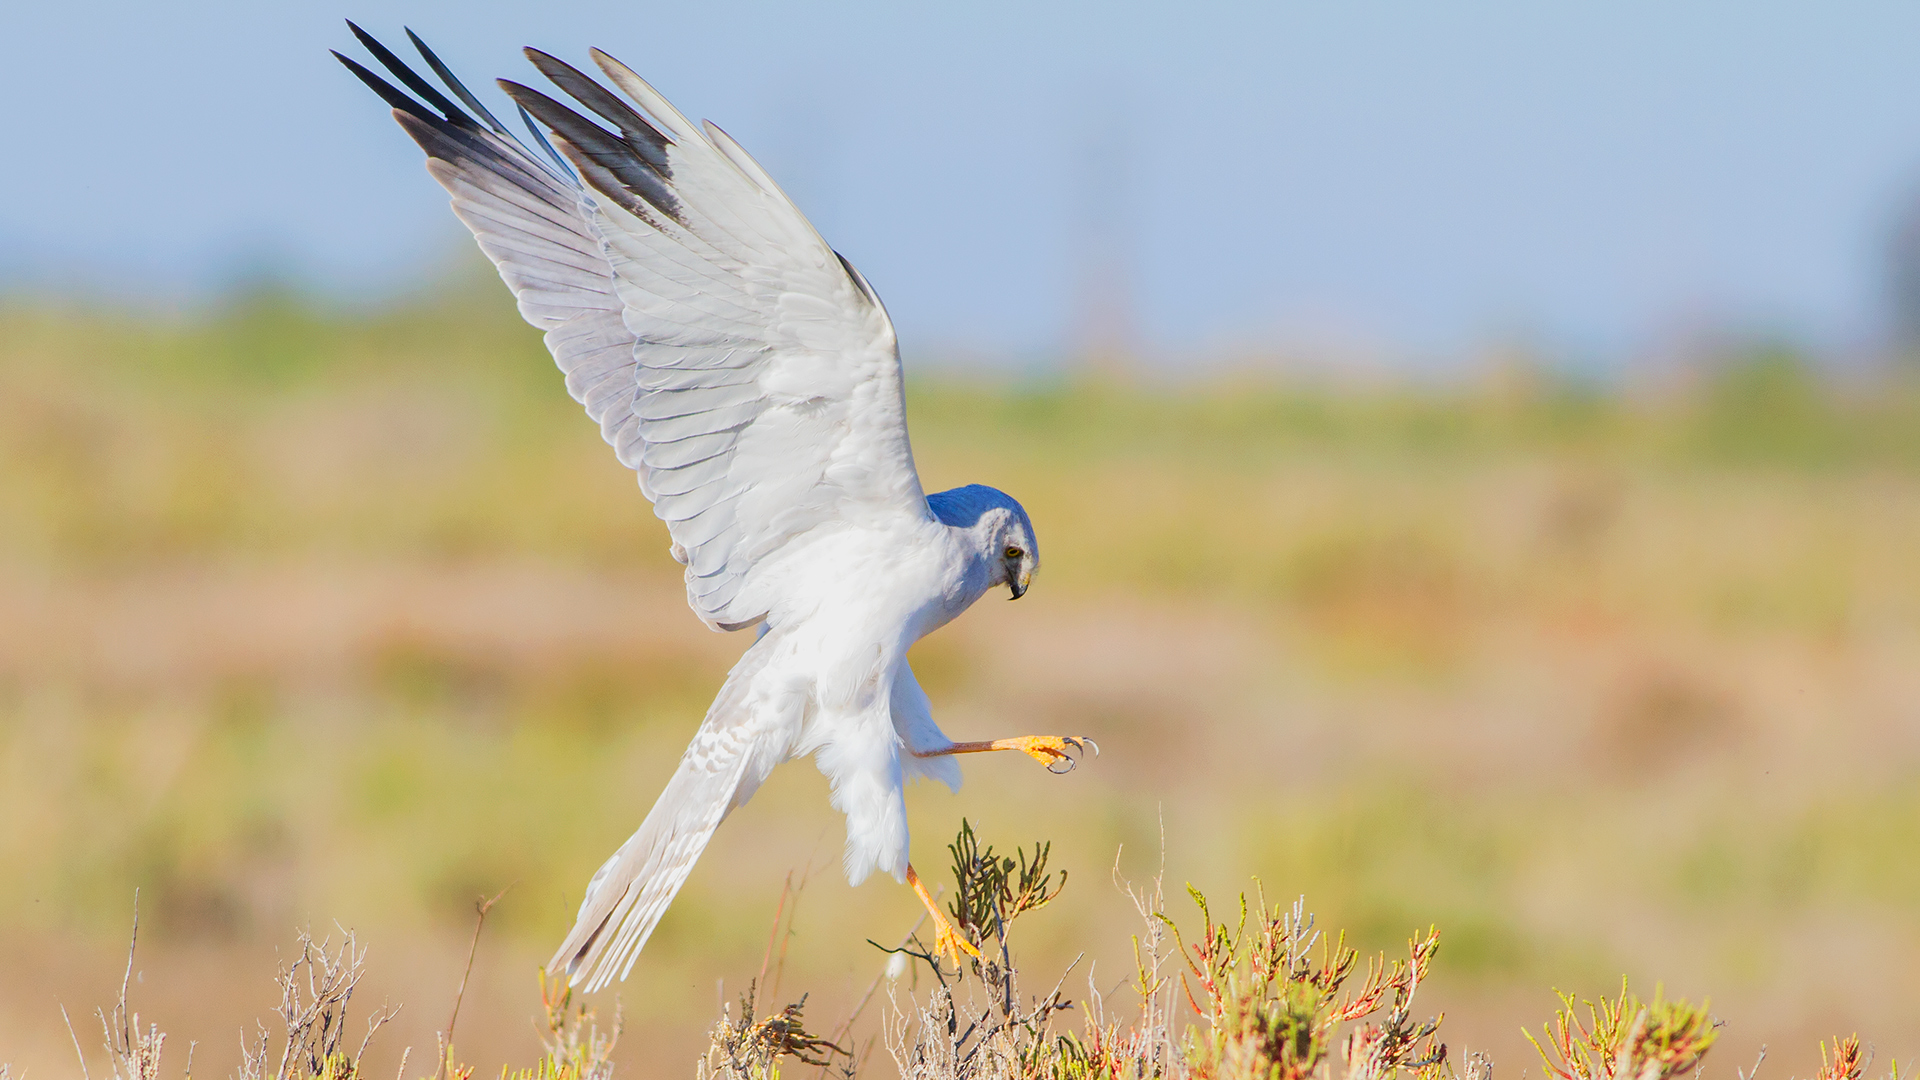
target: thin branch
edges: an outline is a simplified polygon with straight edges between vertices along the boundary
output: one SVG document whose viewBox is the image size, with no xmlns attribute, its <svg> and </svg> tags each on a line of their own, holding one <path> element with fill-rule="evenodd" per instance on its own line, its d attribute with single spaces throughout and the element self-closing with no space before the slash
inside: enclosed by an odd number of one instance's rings
<svg viewBox="0 0 1920 1080">
<path fill-rule="evenodd" d="M 83 1080 L 90 1080 L 88 1073 L 85 1056 L 65 1007 L 61 1003 L 60 1008 L 75 1049 L 83 1070 Z"/>
<path fill-rule="evenodd" d="M 470 944 L 469 956 L 456 995 L 449 1021 L 440 1038 L 441 1060 L 436 1070 L 436 1080 L 441 1080 L 446 1076 L 454 1029 L 477 953 L 477 948 L 486 917 L 493 907 L 516 883 L 511 883 L 491 898 L 476 900 L 477 920 Z"/>
</svg>

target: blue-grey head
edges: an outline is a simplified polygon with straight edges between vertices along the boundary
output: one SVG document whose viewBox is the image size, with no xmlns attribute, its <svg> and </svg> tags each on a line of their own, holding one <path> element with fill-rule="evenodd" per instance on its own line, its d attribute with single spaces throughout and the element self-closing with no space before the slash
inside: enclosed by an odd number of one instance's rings
<svg viewBox="0 0 1920 1080">
<path fill-rule="evenodd" d="M 1039 561 L 1033 526 L 1024 508 L 1010 496 L 992 487 L 974 484 L 929 495 L 926 500 L 937 518 L 950 527 L 966 533 L 980 555 L 989 575 L 985 588 L 1008 585 L 1013 600 L 1026 594 Z"/>
</svg>

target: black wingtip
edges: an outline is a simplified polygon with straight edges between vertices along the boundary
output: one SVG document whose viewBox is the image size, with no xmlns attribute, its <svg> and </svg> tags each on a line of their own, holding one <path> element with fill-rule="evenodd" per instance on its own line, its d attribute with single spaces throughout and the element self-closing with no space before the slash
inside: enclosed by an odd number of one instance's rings
<svg viewBox="0 0 1920 1080">
<path fill-rule="evenodd" d="M 535 142 L 553 162 L 549 164 L 527 143 L 514 136 L 468 90 L 410 28 L 405 33 L 426 62 L 458 98 L 484 119 L 485 126 L 426 80 L 352 20 L 344 20 L 355 37 L 398 82 L 418 95 L 418 99 L 363 64 L 337 50 L 329 50 L 351 73 L 394 109 L 403 127 L 430 155 L 454 160 L 477 159 L 496 172 L 504 169 L 528 172 L 577 190 L 581 186 L 577 175 L 531 122 L 527 124 Z M 528 189 L 546 193 L 545 180 Z"/>
<path fill-rule="evenodd" d="M 523 124 L 535 142 L 563 172 L 570 176 L 577 176 L 576 171 L 554 147 L 535 122 L 524 106 L 516 102 L 516 108 Z"/>
<path fill-rule="evenodd" d="M 352 73 L 392 107 L 431 122 L 445 123 L 442 117 L 436 115 L 419 103 L 355 60 L 342 54 L 336 50 L 329 51 Z"/>
<path fill-rule="evenodd" d="M 478 127 L 477 123 L 450 99 L 408 66 L 386 47 L 371 35 L 350 22 L 350 26 L 358 39 L 371 55 L 399 81 L 433 108 L 440 110 L 446 121 L 462 127 Z"/>
<path fill-rule="evenodd" d="M 361 44 L 371 50 L 380 48 L 379 43 L 366 30 L 350 19 L 346 19 L 345 21 L 351 32 Z"/>
<path fill-rule="evenodd" d="M 511 140 L 511 135 L 495 116 L 478 100 L 437 55 L 409 26 L 403 31 L 422 58 L 447 87 L 470 109 L 498 134 Z"/>
<path fill-rule="evenodd" d="M 576 68 L 540 50 L 529 47 L 523 50 L 530 62 L 560 89 L 619 130 L 632 148 L 663 174 L 668 168 L 667 148 L 672 144 L 652 123 L 625 101 Z"/>
<path fill-rule="evenodd" d="M 512 100 L 529 132 L 542 145 L 558 160 L 562 160 L 534 120 L 536 116 L 551 126 L 565 123 L 565 118 L 574 117 L 570 110 L 544 94 L 513 80 L 502 78 L 495 80 L 496 86 Z"/>
</svg>

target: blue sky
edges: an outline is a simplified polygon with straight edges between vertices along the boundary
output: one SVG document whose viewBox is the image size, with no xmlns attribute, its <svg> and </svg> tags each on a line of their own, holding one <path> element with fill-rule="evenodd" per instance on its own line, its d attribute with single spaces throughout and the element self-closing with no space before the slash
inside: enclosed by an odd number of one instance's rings
<svg viewBox="0 0 1920 1080">
<path fill-rule="evenodd" d="M 1352 342 L 1421 363 L 1517 334 L 1586 353 L 1625 353 L 1699 325 L 1776 330 L 1841 345 L 1871 338 L 1880 324 L 1883 239 L 1904 203 L 1920 196 L 1920 4 L 1886 2 L 1533 2 L 761 4 L 272 3 L 137 4 L 84 0 L 0 8 L 0 38 L 12 46 L 0 78 L 14 121 L 0 168 L 0 276 L 160 299 L 200 294 L 267 256 L 348 295 L 380 296 L 443 267 L 461 235 L 409 142 L 325 51 L 351 46 L 342 16 L 390 39 L 410 24 L 475 84 L 495 75 L 533 78 L 515 48 L 530 43 L 578 61 L 595 44 L 628 61 L 690 113 L 716 120 L 760 157 L 886 297 L 907 347 L 1042 355 L 1071 342 L 1091 263 L 1120 270 L 1144 347 L 1175 355 L 1274 342 Z"/>
</svg>

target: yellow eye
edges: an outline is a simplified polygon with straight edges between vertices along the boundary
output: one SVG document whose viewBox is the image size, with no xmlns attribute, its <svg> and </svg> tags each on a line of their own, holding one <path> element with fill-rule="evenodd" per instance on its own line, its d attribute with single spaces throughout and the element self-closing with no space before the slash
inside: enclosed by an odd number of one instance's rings
<svg viewBox="0 0 1920 1080">
<path fill-rule="evenodd" d="M 1025 553 L 1022 549 L 1016 546 L 1010 546 L 1005 549 L 1005 557 L 1010 560 L 1017 560 L 1023 557 Z"/>
</svg>

